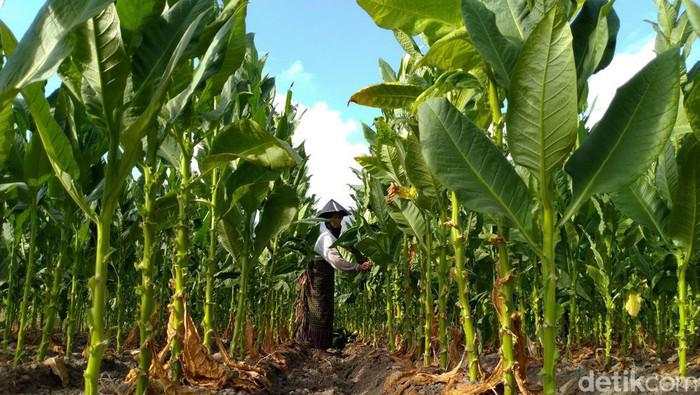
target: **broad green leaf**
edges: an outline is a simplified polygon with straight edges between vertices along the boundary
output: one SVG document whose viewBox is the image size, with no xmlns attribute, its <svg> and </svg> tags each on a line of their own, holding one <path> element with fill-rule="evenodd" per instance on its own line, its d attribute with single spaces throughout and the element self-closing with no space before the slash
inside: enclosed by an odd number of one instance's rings
<svg viewBox="0 0 700 395">
<path fill-rule="evenodd" d="M 14 113 L 12 104 L 9 103 L 0 109 L 0 169 L 2 169 L 4 164 L 10 153 L 10 151 L 14 142 Z"/>
<path fill-rule="evenodd" d="M 450 71 L 457 69 L 468 71 L 477 66 L 481 63 L 481 59 L 477 50 L 471 42 L 469 35 L 463 26 L 441 38 L 431 45 L 428 51 L 420 61 L 418 65 L 434 66 L 442 70 Z"/>
<path fill-rule="evenodd" d="M 200 163 L 203 174 L 219 164 L 232 161 L 239 158 L 272 169 L 277 169 L 295 166 L 300 160 L 297 153 L 285 142 L 277 138 L 265 130 L 254 121 L 247 119 L 241 119 L 229 125 L 214 138 L 207 156 Z"/>
<path fill-rule="evenodd" d="M 416 187 L 425 195 L 433 198 L 437 198 L 439 189 L 439 184 L 430 171 L 423 155 L 420 142 L 418 138 L 410 133 L 407 138 L 402 141 L 403 147 L 405 154 L 405 169 L 406 175 L 410 183 Z"/>
<path fill-rule="evenodd" d="M 381 159 L 373 155 L 367 155 L 365 156 L 360 156 L 355 158 L 355 161 L 374 178 L 383 182 L 389 183 L 393 182 L 398 184 L 402 183 L 398 178 Z"/>
<path fill-rule="evenodd" d="M 679 187 L 673 198 L 673 206 L 668 223 L 668 235 L 678 247 L 682 248 L 686 255 L 686 259 L 693 261 L 700 250 L 700 145 L 693 135 L 686 138 L 678 154 L 679 176 Z"/>
<path fill-rule="evenodd" d="M 284 185 L 277 185 L 266 201 L 262 209 L 260 216 L 260 221 L 256 227 L 255 232 L 255 245 L 254 254 L 257 255 L 280 233 L 286 229 L 296 218 L 299 201 L 295 190 L 288 186 Z"/>
<path fill-rule="evenodd" d="M 499 83 L 502 87 L 507 89 L 510 85 L 510 74 L 517 59 L 519 49 L 518 45 L 509 40 L 501 34 L 496 23 L 496 18 L 493 12 L 486 7 L 480 0 L 462 0 L 462 11 L 463 19 L 472 42 L 479 52 L 484 60 L 491 66 Z"/>
<path fill-rule="evenodd" d="M 169 58 L 165 73 L 161 75 L 160 82 L 151 96 L 148 105 L 135 121 L 128 126 L 119 136 L 121 145 L 124 151 L 119 164 L 119 169 L 117 180 L 124 180 L 130 173 L 142 149 L 142 139 L 158 113 L 166 96 L 167 91 L 170 84 L 172 75 L 185 51 L 197 30 L 200 23 L 206 12 L 201 13 L 189 24 L 187 29 L 180 39 L 176 48 L 172 53 L 161 53 Z M 120 181 L 112 184 L 114 187 L 108 194 L 110 199 L 114 199 L 121 189 Z M 185 2 L 185 0 L 181 0 L 178 4 Z"/>
<path fill-rule="evenodd" d="M 52 76 L 60 63 L 70 53 L 71 45 L 68 34 L 77 26 L 96 15 L 112 3 L 112 0 L 86 0 L 77 3 L 73 0 L 49 0 L 43 6 L 0 72 L 0 96 L 3 100 L 15 96 L 19 90 L 33 82 L 45 80 Z"/>
<path fill-rule="evenodd" d="M 206 86 L 201 103 L 204 105 L 212 105 L 208 99 L 219 94 L 226 83 L 229 79 L 240 67 L 244 60 L 248 42 L 246 35 L 246 20 L 248 0 L 242 0 L 234 2 L 229 2 L 217 19 L 222 16 L 226 16 L 230 19 L 222 25 L 222 29 L 225 24 L 230 22 L 231 24 L 226 40 L 225 46 L 221 55 L 216 61 L 215 67 L 212 67 L 213 75 L 206 78 Z"/>
<path fill-rule="evenodd" d="M 473 75 L 460 70 L 452 70 L 441 74 L 432 85 L 423 92 L 414 102 L 411 107 L 412 112 L 416 112 L 424 102 L 432 98 L 445 96 L 449 92 L 454 92 L 458 94 L 463 93 L 467 96 L 472 96 L 477 92 L 482 91 L 482 87 L 478 79 Z M 461 103 L 460 99 L 452 96 L 453 103 Z"/>
<path fill-rule="evenodd" d="M 678 169 L 675 150 L 673 144 L 669 141 L 658 159 L 656 167 L 655 181 L 656 187 L 665 201 L 668 207 L 672 207 L 673 201 L 673 197 L 678 189 L 679 179 Z"/>
<path fill-rule="evenodd" d="M 612 192 L 621 188 L 639 178 L 659 155 L 669 138 L 676 120 L 680 89 L 680 57 L 677 51 L 672 50 L 659 55 L 646 66 L 627 83 L 618 90 L 610 106 L 601 120 L 594 128 L 578 150 L 570 158 L 565 167 L 573 180 L 573 197 L 562 220 L 567 221 L 590 196 L 597 193 Z"/>
<path fill-rule="evenodd" d="M 428 226 L 420 210 L 413 202 L 407 201 L 397 201 L 395 206 L 393 205 L 389 207 L 389 215 L 403 232 L 410 236 L 415 236 L 421 246 L 425 247 L 425 238 L 428 231 Z"/>
<path fill-rule="evenodd" d="M 244 161 L 239 163 L 237 168 L 230 176 L 226 184 L 226 188 L 233 191 L 241 187 L 248 185 L 273 181 L 281 174 L 278 170 L 274 170 L 254 164 L 253 163 Z"/>
<path fill-rule="evenodd" d="M 159 81 L 165 73 L 172 55 L 176 50 L 185 35 L 186 31 L 191 30 L 197 19 L 211 7 L 212 3 L 207 0 L 181 0 L 174 3 L 172 7 L 166 9 L 158 18 L 154 18 L 144 25 L 140 33 L 141 44 L 134 53 L 132 60 L 134 85 L 143 89 L 150 89 L 151 81 Z M 197 28 L 200 22 L 196 21 Z"/>
<path fill-rule="evenodd" d="M 613 0 L 594 0 L 585 2 L 580 12 L 572 24 L 573 44 L 578 80 L 579 95 L 581 103 L 585 103 L 588 91 L 587 82 L 589 77 L 609 64 L 614 54 L 619 26 L 619 19 L 613 8 Z"/>
<path fill-rule="evenodd" d="M 397 41 L 407 54 L 413 57 L 420 58 L 422 54 L 420 47 L 419 47 L 413 37 L 403 32 L 404 31 L 394 29 L 394 34 Z"/>
<path fill-rule="evenodd" d="M 612 195 L 614 204 L 623 213 L 636 222 L 653 230 L 661 237 L 665 239 L 665 221 L 669 211 L 666 205 L 657 192 L 649 176 L 645 174 L 640 179 L 633 183 L 624 187 Z"/>
<path fill-rule="evenodd" d="M 397 82 L 397 77 L 396 73 L 391 66 L 384 60 L 380 58 L 378 61 L 379 68 L 384 82 Z"/>
<path fill-rule="evenodd" d="M 161 11 L 163 4 L 162 0 L 120 0 L 116 2 L 116 7 L 121 25 L 124 29 L 134 31 L 139 30 L 142 25 L 147 22 L 148 18 L 156 15 Z"/>
<path fill-rule="evenodd" d="M 30 85 L 23 89 L 22 92 L 37 129 L 47 156 L 56 176 L 71 197 L 90 219 L 96 220 L 96 215 L 85 197 L 76 184 L 79 176 L 78 166 L 69 141 L 52 115 L 49 104 L 45 97 L 41 81 Z"/>
<path fill-rule="evenodd" d="M 527 39 L 529 34 L 534 28 L 542 17 L 538 8 L 531 6 L 531 1 L 525 0 L 483 0 L 487 7 L 495 14 L 497 26 L 502 34 L 515 42 L 523 42 Z"/>
<path fill-rule="evenodd" d="M 461 26 L 459 7 L 459 0 L 357 0 L 358 4 L 369 14 L 378 26 L 386 29 L 399 30 L 413 36 L 423 33 L 428 37 L 434 40 Z"/>
<path fill-rule="evenodd" d="M 364 88 L 352 95 L 350 102 L 370 107 L 389 109 L 405 108 L 409 107 L 424 90 L 421 86 L 399 83 L 381 83 Z"/>
<path fill-rule="evenodd" d="M 168 102 L 164 107 L 163 111 L 166 115 L 167 120 L 172 123 L 182 112 L 197 88 L 201 85 L 205 78 L 211 75 L 213 69 L 221 56 L 227 42 L 228 36 L 232 28 L 234 20 L 230 18 L 219 30 L 214 36 L 204 55 L 200 58 L 196 68 L 186 89 Z"/>
<path fill-rule="evenodd" d="M 37 187 L 44 183 L 51 173 L 51 168 L 48 162 L 46 154 L 41 142 L 41 139 L 37 133 L 33 133 L 31 137 L 25 152 L 23 164 L 24 171 L 23 172 L 24 177 L 28 185 L 32 187 Z"/>
<path fill-rule="evenodd" d="M 685 96 L 684 103 L 684 107 L 688 121 L 695 134 L 696 138 L 700 139 L 700 73 L 696 73 L 693 82 L 692 89 Z"/>
<path fill-rule="evenodd" d="M 688 16 L 688 19 L 693 27 L 696 34 L 700 36 L 700 7 L 695 0 L 682 0 L 686 8 L 686 12 Z"/>
<path fill-rule="evenodd" d="M 586 271 L 589 276 L 593 281 L 595 287 L 599 294 L 606 300 L 609 296 L 609 279 L 607 275 L 602 270 L 597 267 L 590 265 L 586 265 Z"/>
<path fill-rule="evenodd" d="M 129 73 L 129 60 L 122 41 L 119 19 L 114 5 L 110 5 L 101 12 L 77 29 L 78 35 L 76 49 L 73 57 L 83 80 L 81 91 L 82 100 L 93 123 L 100 126 L 107 134 L 116 135 L 119 121 L 117 112 L 122 108 L 125 87 Z"/>
<path fill-rule="evenodd" d="M 244 219 L 238 208 L 234 204 L 219 221 L 217 225 L 218 237 L 222 245 L 233 258 L 238 258 L 247 253 L 246 250 L 248 244 L 244 236 L 241 232 L 244 230 L 242 222 Z"/>
<path fill-rule="evenodd" d="M 569 26 L 555 8 L 546 15 L 530 35 L 524 45 L 512 75 L 507 117 L 508 133 L 508 147 L 516 163 L 531 170 L 533 174 L 542 182 L 548 179 L 568 155 L 575 141 L 578 122 L 576 84 L 576 73 Z"/>
<path fill-rule="evenodd" d="M 524 236 L 532 246 L 537 246 L 531 234 L 531 199 L 526 186 L 513 167 L 487 136 L 445 99 L 432 99 L 422 106 L 418 114 L 420 137 L 426 163 L 441 184 L 449 190 L 456 192 L 460 201 L 464 207 L 480 212 L 505 216 L 520 229 Z"/>
</svg>

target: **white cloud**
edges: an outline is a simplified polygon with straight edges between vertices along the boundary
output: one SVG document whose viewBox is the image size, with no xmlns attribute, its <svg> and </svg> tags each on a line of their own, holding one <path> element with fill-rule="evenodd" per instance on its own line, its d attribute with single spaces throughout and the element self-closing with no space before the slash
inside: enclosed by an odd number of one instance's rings
<svg viewBox="0 0 700 395">
<path fill-rule="evenodd" d="M 303 86 L 307 86 L 311 84 L 313 79 L 313 74 L 306 71 L 303 64 L 299 59 L 291 64 L 288 68 L 284 70 L 276 77 L 277 81 L 280 86 L 287 87 L 293 83 L 297 86 L 301 85 Z"/>
<path fill-rule="evenodd" d="M 592 126 L 601 119 L 615 95 L 617 89 L 630 79 L 649 62 L 655 57 L 654 46 L 654 40 L 652 39 L 644 44 L 640 49 L 633 51 L 617 53 L 609 66 L 593 76 L 589 80 L 589 87 L 588 102 L 593 107 L 587 125 Z"/>
<path fill-rule="evenodd" d="M 305 147 L 309 157 L 309 173 L 311 177 L 310 193 L 315 194 L 319 200 L 318 204 L 323 205 L 329 199 L 334 199 L 347 208 L 352 206 L 351 191 L 348 184 L 358 184 L 359 181 L 350 168 L 360 168 L 353 158 L 368 152 L 365 144 L 354 144 L 349 142 L 350 135 L 359 131 L 361 126 L 356 120 L 349 120 L 343 119 L 340 112 L 330 108 L 327 103 L 320 101 L 307 108 L 300 104 L 298 109 L 301 116 L 300 122 L 293 136 L 293 144 L 298 145 L 305 141 Z"/>
</svg>

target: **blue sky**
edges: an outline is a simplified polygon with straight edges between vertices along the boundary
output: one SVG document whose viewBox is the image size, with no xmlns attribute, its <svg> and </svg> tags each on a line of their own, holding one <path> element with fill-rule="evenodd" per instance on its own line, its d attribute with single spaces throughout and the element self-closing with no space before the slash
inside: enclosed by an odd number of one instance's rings
<svg viewBox="0 0 700 395">
<path fill-rule="evenodd" d="M 355 105 L 347 105 L 349 97 L 357 90 L 379 80 L 377 61 L 380 57 L 397 66 L 402 53 L 391 32 L 378 28 L 367 14 L 352 0 L 250 0 L 248 19 L 248 30 L 255 33 L 258 52 L 269 54 L 266 72 L 277 77 L 278 92 L 283 92 L 293 83 L 295 100 L 305 112 L 298 129 L 296 143 L 304 141 L 311 156 L 312 190 L 323 201 L 332 197 L 344 204 L 350 204 L 348 184 L 356 180 L 349 167 L 355 166 L 354 157 L 367 151 L 360 128 L 361 121 L 370 124 L 379 111 Z M 612 65 L 591 80 L 591 98 L 598 98 L 594 118 L 601 116 L 614 94 L 615 90 L 654 56 L 650 42 L 654 36 L 653 28 L 643 20 L 656 20 L 656 10 L 653 0 L 616 0 L 615 8 L 621 20 L 616 59 Z M 44 1 L 38 0 L 6 0 L 0 9 L 0 17 L 19 38 L 26 30 Z M 698 59 L 697 48 L 692 59 Z"/>
</svg>

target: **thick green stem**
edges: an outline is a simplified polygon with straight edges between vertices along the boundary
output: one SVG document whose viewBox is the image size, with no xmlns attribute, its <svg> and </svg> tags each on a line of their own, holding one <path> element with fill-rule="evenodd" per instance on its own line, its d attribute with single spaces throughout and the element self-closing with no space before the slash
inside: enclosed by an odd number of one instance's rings
<svg viewBox="0 0 700 395">
<path fill-rule="evenodd" d="M 210 227 L 209 228 L 209 240 L 205 290 L 205 298 L 203 324 L 204 334 L 204 346 L 210 350 L 215 329 L 214 324 L 214 304 L 213 300 L 214 280 L 214 276 L 216 269 L 216 230 L 217 218 L 215 208 L 217 204 L 217 195 L 218 173 L 216 169 L 213 169 L 211 177 L 211 204 L 209 208 Z"/>
<path fill-rule="evenodd" d="M 110 239 L 111 225 L 113 212 L 113 208 L 106 208 L 98 219 L 97 224 L 97 239 L 94 276 L 91 280 L 92 298 L 92 306 L 89 313 L 90 335 L 90 344 L 88 349 L 89 357 L 87 366 L 84 372 L 85 395 L 95 395 L 99 393 L 98 380 L 102 358 L 106 345 L 107 340 L 104 337 L 104 320 L 103 316 L 106 293 L 107 262 L 110 251 Z"/>
<path fill-rule="evenodd" d="M 385 308 L 386 314 L 387 344 L 389 352 L 395 352 L 395 345 L 394 322 L 394 314 L 393 301 L 391 297 L 387 294 L 386 300 L 386 304 Z"/>
<path fill-rule="evenodd" d="M 433 298 L 431 286 L 432 280 L 432 234 L 429 229 L 426 236 L 426 249 L 423 255 L 423 283 L 424 293 L 423 297 L 424 307 L 424 338 L 423 361 L 423 366 L 430 366 L 432 353 L 431 347 L 433 318 Z"/>
<path fill-rule="evenodd" d="M 19 313 L 19 326 L 16 346 L 13 364 L 15 367 L 19 362 L 23 353 L 24 344 L 27 321 L 27 312 L 30 301 L 31 284 L 34 274 L 36 244 L 35 242 L 38 224 L 37 211 L 38 210 L 35 199 L 36 193 L 31 190 L 33 200 L 29 208 L 30 212 L 30 235 L 28 256 L 25 273 L 25 278 L 21 303 Z"/>
<path fill-rule="evenodd" d="M 440 348 L 439 359 L 441 369 L 447 369 L 449 362 L 449 342 L 447 330 L 447 302 L 449 291 L 449 267 L 444 247 L 438 250 L 438 336 Z M 446 218 L 445 210 L 441 210 L 441 217 L 440 215 L 441 224 L 445 224 Z M 441 226 L 441 241 L 447 238 L 447 235 L 442 232 L 443 227 Z"/>
<path fill-rule="evenodd" d="M 154 179 L 151 168 L 143 166 L 144 186 L 144 202 L 142 218 L 143 244 L 143 253 L 139 268 L 141 272 L 141 298 L 139 318 L 140 349 L 139 354 L 139 369 L 136 390 L 136 394 L 145 394 L 148 388 L 148 373 L 151 361 L 151 346 L 153 342 L 153 327 L 151 320 L 154 309 L 154 297 L 155 287 L 153 281 L 155 267 L 153 258 L 155 226 L 152 216 L 154 200 Z"/>
<path fill-rule="evenodd" d="M 516 393 L 514 375 L 515 359 L 511 318 L 512 311 L 514 310 L 512 300 L 513 296 L 512 287 L 512 276 L 508 250 L 506 245 L 507 229 L 499 225 L 500 234 L 503 238 L 498 245 L 498 256 L 497 271 L 498 275 L 497 284 L 502 304 L 503 305 L 497 306 L 500 325 L 501 349 L 501 354 L 504 365 L 504 394 L 508 395 Z"/>
<path fill-rule="evenodd" d="M 460 313 L 465 340 L 465 350 L 466 352 L 468 373 L 470 381 L 477 381 L 479 377 L 478 366 L 478 354 L 476 344 L 476 337 L 469 302 L 469 281 L 467 273 L 464 266 L 464 248 L 465 238 L 462 234 L 460 223 L 460 207 L 457 198 L 456 193 L 452 192 L 450 197 L 451 203 L 451 216 L 452 224 L 451 235 L 454 251 L 455 266 L 454 271 L 458 289 L 458 299 L 460 307 Z M 471 226 L 468 222 L 467 226 Z"/>
<path fill-rule="evenodd" d="M 249 261 L 248 257 L 243 254 L 240 260 L 241 266 L 241 273 L 239 279 L 239 290 L 237 296 L 237 302 L 235 315 L 234 328 L 230 346 L 230 353 L 233 355 L 238 355 L 239 350 L 242 355 L 244 350 L 243 335 L 245 323 L 247 300 L 247 287 L 248 283 Z"/>
<path fill-rule="evenodd" d="M 71 270 L 71 286 L 70 290 L 68 314 L 66 328 L 66 350 L 65 352 L 66 358 L 70 358 L 72 354 L 76 324 L 77 301 L 78 285 L 78 274 L 80 258 L 79 244 L 78 237 L 75 237 L 73 247 L 73 262 Z"/>
<path fill-rule="evenodd" d="M 171 325 L 176 334 L 171 343 L 171 353 L 170 358 L 171 370 L 174 378 L 179 378 L 181 372 L 181 368 L 179 359 L 182 348 L 180 336 L 184 334 L 185 285 L 184 272 L 188 259 L 188 248 L 189 244 L 188 229 L 188 219 L 187 212 L 189 204 L 189 187 L 191 172 L 191 156 L 187 147 L 182 147 L 180 161 L 180 170 L 181 182 L 178 194 L 178 223 L 175 237 L 176 253 L 173 266 L 174 288 L 171 305 L 172 312 L 169 325 Z"/>
<path fill-rule="evenodd" d="M 687 375 L 687 341 L 686 337 L 687 333 L 687 293 L 686 274 L 688 263 L 681 252 L 676 253 L 678 283 L 678 309 L 679 313 L 678 330 L 678 368 L 679 376 L 684 377 Z"/>
<path fill-rule="evenodd" d="M 554 209 L 551 201 L 548 185 L 543 185 L 542 203 L 543 207 L 542 214 L 543 253 L 542 260 L 542 277 L 544 292 L 544 316 L 542 332 L 543 342 L 543 352 L 544 356 L 542 376 L 544 395 L 556 395 L 555 367 L 557 358 L 556 338 L 557 328 L 557 317 L 556 290 L 557 276 L 555 262 L 555 224 Z"/>
<path fill-rule="evenodd" d="M 613 319 L 614 307 L 610 295 L 606 301 L 606 308 L 604 336 L 604 349 L 605 367 L 609 366 L 611 356 L 612 346 Z"/>
<path fill-rule="evenodd" d="M 515 393 L 515 382 L 513 372 L 515 361 L 513 346 L 513 337 L 511 321 L 512 303 L 512 291 L 511 272 L 508 249 L 505 243 L 509 232 L 508 228 L 503 225 L 503 221 L 498 220 L 498 234 L 501 241 L 498 246 L 498 260 L 497 267 L 499 290 L 503 303 L 498 314 L 500 323 L 501 347 L 501 353 L 504 364 L 504 394 L 509 395 Z M 497 88 L 492 77 L 489 82 L 488 94 L 489 104 L 491 110 L 494 138 L 495 144 L 502 150 L 504 149 L 503 138 L 503 118 L 501 110 L 501 102 L 499 98 Z"/>
<path fill-rule="evenodd" d="M 14 322 L 16 309 L 15 296 L 15 282 L 17 281 L 15 277 L 16 272 L 15 257 L 19 237 L 14 236 L 11 246 L 10 257 L 8 268 L 8 287 L 6 297 L 4 303 L 4 331 L 2 343 L 2 350 L 7 351 L 9 347 L 9 340 Z M 18 235 L 16 231 L 14 235 Z"/>
<path fill-rule="evenodd" d="M 44 315 L 44 323 L 41 342 L 37 352 L 37 360 L 41 361 L 45 358 L 53 331 L 56 317 L 58 294 L 63 276 L 63 269 L 68 258 L 68 242 L 66 232 L 64 229 L 61 239 L 61 249 L 56 267 L 54 269 L 48 303 L 45 308 Z"/>
</svg>

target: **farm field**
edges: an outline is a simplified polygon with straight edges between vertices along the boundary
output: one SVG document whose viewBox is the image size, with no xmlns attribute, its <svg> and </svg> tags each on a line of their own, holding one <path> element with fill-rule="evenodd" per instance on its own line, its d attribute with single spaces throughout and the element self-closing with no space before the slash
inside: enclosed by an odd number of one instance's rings
<svg viewBox="0 0 700 395">
<path fill-rule="evenodd" d="M 258 3 L 245 0 L 45 0 L 21 37 L 0 19 L 0 393 L 117 394 L 453 394 L 700 393 L 700 64 L 696 45 L 700 30 L 700 5 L 694 0 L 654 0 L 655 21 L 630 21 L 651 26 L 654 53 L 611 93 L 610 105 L 601 111 L 591 97 L 593 82 L 621 58 L 619 9 L 632 6 L 626 0 L 357 0 L 351 4 L 375 30 L 391 35 L 402 53 L 395 63 L 379 58 L 376 80 L 356 87 L 347 105 L 374 113 L 373 121 L 361 124 L 363 153 L 352 158 L 353 180 L 345 207 L 318 190 L 318 152 L 302 123 L 313 109 L 300 103 L 293 86 L 283 90 L 269 70 L 275 54 L 260 53 L 248 19 Z M 328 146 L 324 161 L 338 152 Z"/>
</svg>

